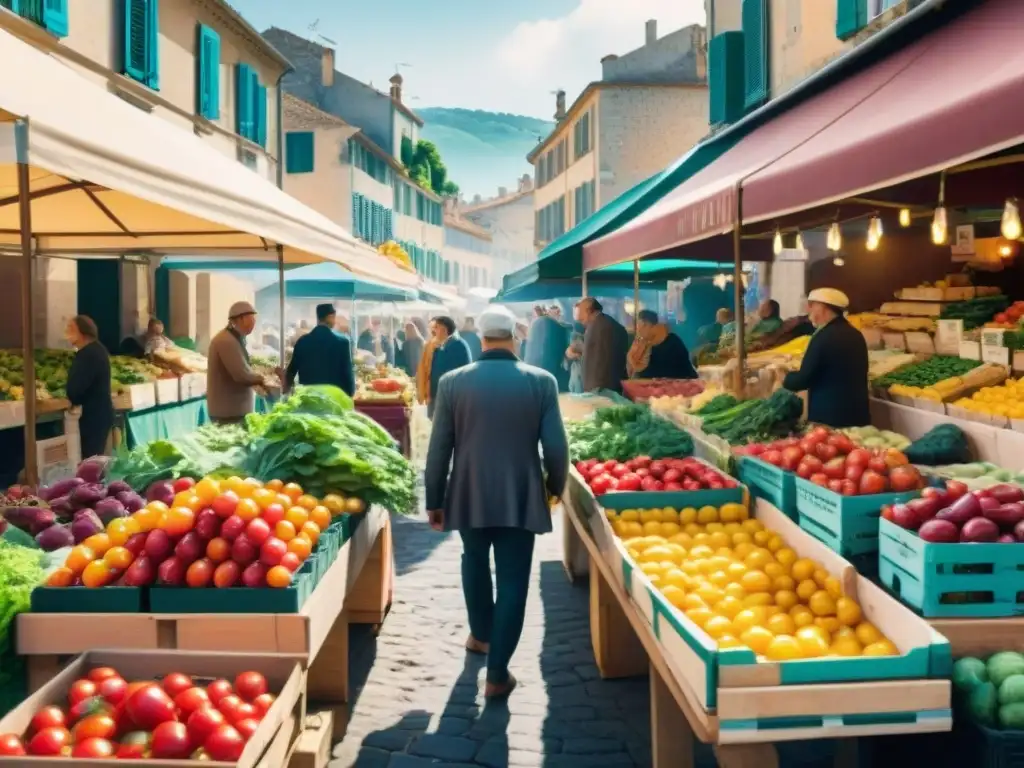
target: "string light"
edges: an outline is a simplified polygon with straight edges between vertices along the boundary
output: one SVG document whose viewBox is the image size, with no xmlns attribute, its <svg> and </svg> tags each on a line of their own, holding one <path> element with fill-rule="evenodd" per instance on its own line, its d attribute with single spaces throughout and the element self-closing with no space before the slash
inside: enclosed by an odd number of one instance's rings
<svg viewBox="0 0 1024 768">
<path fill-rule="evenodd" d="M 1018 204 L 1016 199 L 1007 199 L 1005 203 L 1004 209 L 1001 220 L 1001 233 L 1004 238 L 1008 240 L 1017 240 L 1021 238 L 1022 234 L 1022 224 Z"/>
<path fill-rule="evenodd" d="M 875 216 L 870 219 L 867 235 L 866 248 L 870 251 L 876 251 L 879 245 L 883 232 L 883 227 L 881 217 Z"/>
<path fill-rule="evenodd" d="M 838 222 L 834 222 L 829 229 L 827 237 L 827 248 L 832 251 L 837 251 L 841 250 L 842 244 L 842 235 Z"/>
<path fill-rule="evenodd" d="M 841 256 L 836 256 L 833 260 L 834 266 L 838 267 L 842 267 L 845 265 L 845 261 Z"/>
<path fill-rule="evenodd" d="M 777 229 L 775 232 L 773 240 L 773 251 L 776 256 L 780 255 L 783 249 L 783 240 L 781 231 Z"/>
<path fill-rule="evenodd" d="M 911 226 L 911 213 L 909 208 L 902 208 L 899 212 L 899 222 L 900 226 L 905 228 Z"/>
<path fill-rule="evenodd" d="M 935 209 L 933 220 L 931 226 L 931 234 L 932 242 L 936 245 L 943 245 L 947 242 L 948 236 L 948 216 L 946 207 L 940 206 Z"/>
<path fill-rule="evenodd" d="M 800 250 L 801 251 L 805 250 L 804 242 L 802 236 L 802 234 L 798 231 L 796 235 L 794 246 L 796 250 Z"/>
</svg>

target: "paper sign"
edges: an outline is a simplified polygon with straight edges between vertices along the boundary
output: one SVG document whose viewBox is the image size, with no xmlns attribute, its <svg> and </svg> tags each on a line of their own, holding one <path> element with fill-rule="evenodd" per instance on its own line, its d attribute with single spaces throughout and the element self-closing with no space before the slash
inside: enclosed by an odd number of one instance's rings
<svg viewBox="0 0 1024 768">
<path fill-rule="evenodd" d="M 981 336 L 981 342 L 982 346 L 1000 347 L 1005 346 L 1004 341 L 1004 337 L 1005 329 L 983 329 Z"/>
<path fill-rule="evenodd" d="M 883 333 L 883 344 L 886 349 L 892 349 L 902 351 L 906 351 L 906 336 L 902 333 Z"/>
<path fill-rule="evenodd" d="M 959 347 L 959 355 L 961 358 L 975 360 L 981 360 L 981 348 L 979 342 L 969 341 L 961 341 Z"/>
<path fill-rule="evenodd" d="M 931 335 L 924 332 L 909 332 L 905 334 L 906 346 L 907 351 L 916 354 L 934 354 L 936 351 L 936 345 Z"/>
<path fill-rule="evenodd" d="M 936 351 L 941 354 L 954 355 L 960 355 L 960 344 L 963 334 L 963 320 L 939 320 L 937 324 L 937 330 L 934 342 Z"/>
<path fill-rule="evenodd" d="M 1000 365 L 1006 367 L 1010 367 L 1010 349 L 1000 346 L 993 346 L 983 345 L 981 349 L 982 357 L 982 362 Z"/>
<path fill-rule="evenodd" d="M 951 248 L 952 256 L 967 257 L 972 256 L 976 253 L 975 246 L 975 234 L 973 225 L 966 225 L 957 226 L 955 232 L 955 238 Z"/>
</svg>

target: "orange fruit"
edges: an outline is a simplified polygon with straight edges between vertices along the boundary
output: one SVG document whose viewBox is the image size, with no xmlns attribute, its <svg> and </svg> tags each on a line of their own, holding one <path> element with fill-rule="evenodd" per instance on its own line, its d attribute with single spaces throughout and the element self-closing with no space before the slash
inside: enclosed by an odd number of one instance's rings
<svg viewBox="0 0 1024 768">
<path fill-rule="evenodd" d="M 235 513 L 244 520 L 248 522 L 260 516 L 261 510 L 259 505 L 253 498 L 241 498 L 236 506 Z"/>
<path fill-rule="evenodd" d="M 97 558 L 97 553 L 92 549 L 83 543 L 72 548 L 68 555 L 64 566 L 76 574 L 81 574 L 89 563 L 93 562 Z"/>
<path fill-rule="evenodd" d="M 174 507 L 169 510 L 162 523 L 161 527 L 171 536 L 181 536 L 193 529 L 195 519 L 195 515 L 194 511 L 187 507 Z"/>
<path fill-rule="evenodd" d="M 290 522 L 286 520 L 281 520 L 276 525 L 274 529 L 275 536 L 283 541 L 288 542 L 296 537 L 296 530 L 294 525 Z"/>
<path fill-rule="evenodd" d="M 127 569 L 133 561 L 134 557 L 130 551 L 122 546 L 115 546 L 108 549 L 103 558 L 104 562 L 112 569 L 121 570 Z"/>
<path fill-rule="evenodd" d="M 195 512 L 203 508 L 205 504 L 202 499 L 195 493 L 193 488 L 176 494 L 174 498 L 173 506 L 178 507 L 185 507 Z"/>
<path fill-rule="evenodd" d="M 114 577 L 114 573 L 108 564 L 102 560 L 94 560 L 87 565 L 82 573 L 82 584 L 86 587 L 101 587 L 110 583 Z"/>
<path fill-rule="evenodd" d="M 244 481 L 239 477 L 233 475 L 222 481 L 221 485 L 222 491 L 234 491 L 237 495 Z"/>
<path fill-rule="evenodd" d="M 261 488 L 254 491 L 251 500 L 257 504 L 259 508 L 264 510 L 276 501 L 277 493 L 267 488 Z"/>
<path fill-rule="evenodd" d="M 309 512 L 304 508 L 293 504 L 285 513 L 285 519 L 293 525 L 297 530 L 301 528 L 303 524 L 309 520 Z"/>
<path fill-rule="evenodd" d="M 345 510 L 345 500 L 339 494 L 327 494 L 322 501 L 323 505 L 328 509 L 332 516 L 342 514 Z"/>
<path fill-rule="evenodd" d="M 309 537 L 314 544 L 318 541 L 321 531 L 313 522 L 305 522 L 299 531 L 302 534 Z"/>
<path fill-rule="evenodd" d="M 66 566 L 55 569 L 48 577 L 46 581 L 46 586 L 51 587 L 66 587 L 71 585 L 75 577 L 75 572 Z"/>
<path fill-rule="evenodd" d="M 282 492 L 278 492 L 276 498 L 275 503 L 276 503 L 282 506 L 282 508 L 287 509 L 292 506 L 293 506 L 293 502 L 290 496 L 287 495 Z"/>
<path fill-rule="evenodd" d="M 141 532 L 147 532 L 159 527 L 161 521 L 167 510 L 166 505 L 156 502 L 145 507 L 132 514 L 131 517 L 138 522 Z M 159 504 L 159 506 L 154 506 L 154 504 Z"/>
<path fill-rule="evenodd" d="M 212 478 L 207 477 L 200 480 L 193 489 L 193 492 L 203 501 L 204 505 L 208 505 L 219 495 L 221 491 L 219 482 Z"/>
<path fill-rule="evenodd" d="M 98 533 L 86 538 L 81 544 L 95 555 L 88 560 L 90 561 L 97 556 L 102 556 L 110 548 L 111 544 L 110 537 L 105 533 Z"/>
<path fill-rule="evenodd" d="M 293 504 L 304 493 L 302 487 L 296 483 L 288 483 L 282 487 L 282 493 L 289 497 L 289 498 Z"/>
<path fill-rule="evenodd" d="M 322 505 L 317 505 L 309 512 L 309 521 L 316 524 L 321 531 L 327 528 L 331 520 L 331 514 L 327 507 Z"/>
<path fill-rule="evenodd" d="M 301 560 L 305 560 L 311 554 L 312 546 L 308 538 L 304 536 L 297 536 L 287 542 L 288 551 L 292 552 L 298 556 Z"/>
<path fill-rule="evenodd" d="M 115 518 L 108 523 L 107 528 L 107 534 L 110 540 L 111 545 L 116 547 L 123 546 L 132 535 L 139 532 L 139 526 L 137 522 L 130 518 Z M 194 519 L 194 514 L 190 510 L 188 514 L 192 514 Z"/>
<path fill-rule="evenodd" d="M 317 506 L 320 502 L 314 496 L 307 494 L 303 494 L 296 499 L 295 504 L 307 510 L 311 510 Z"/>
<path fill-rule="evenodd" d="M 223 538 L 217 537 L 210 540 L 207 545 L 206 551 L 206 555 L 213 563 L 219 563 L 227 560 L 230 555 L 231 545 Z"/>
<path fill-rule="evenodd" d="M 283 588 L 291 585 L 292 573 L 285 566 L 275 566 L 268 570 L 266 578 L 268 586 L 274 588 Z"/>
<path fill-rule="evenodd" d="M 282 480 L 276 479 L 272 479 L 264 484 L 265 488 L 275 492 L 275 493 L 280 492 L 284 484 Z"/>
<path fill-rule="evenodd" d="M 247 498 L 251 498 L 256 491 L 261 489 L 264 487 L 262 482 L 257 479 L 248 476 L 242 483 L 240 496 Z"/>
</svg>

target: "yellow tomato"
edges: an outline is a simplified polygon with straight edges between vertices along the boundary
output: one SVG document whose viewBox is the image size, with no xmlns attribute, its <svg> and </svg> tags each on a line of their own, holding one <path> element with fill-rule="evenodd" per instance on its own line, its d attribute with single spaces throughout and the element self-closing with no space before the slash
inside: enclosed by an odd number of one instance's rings
<svg viewBox="0 0 1024 768">
<path fill-rule="evenodd" d="M 714 605 L 714 610 L 721 615 L 730 619 L 735 618 L 744 608 L 742 602 L 735 597 L 727 595 Z"/>
<path fill-rule="evenodd" d="M 863 648 L 863 655 L 868 656 L 893 656 L 900 655 L 898 650 L 892 642 L 887 639 L 883 639 L 868 645 Z"/>
<path fill-rule="evenodd" d="M 783 547 L 775 552 L 775 560 L 788 570 L 793 566 L 797 559 L 796 553 L 791 549 L 787 547 Z"/>
<path fill-rule="evenodd" d="M 770 660 L 779 661 L 795 660 L 803 657 L 801 646 L 795 638 L 789 635 L 777 635 L 770 642 L 764 652 L 765 656 Z"/>
<path fill-rule="evenodd" d="M 830 649 L 831 652 L 839 656 L 849 657 L 860 656 L 863 650 L 859 642 L 856 637 L 846 636 L 838 639 L 833 642 Z"/>
<path fill-rule="evenodd" d="M 857 625 L 855 629 L 855 633 L 858 640 L 865 646 L 870 645 L 884 639 L 882 635 L 872 623 L 865 621 Z"/>
<path fill-rule="evenodd" d="M 820 617 L 829 616 L 834 616 L 836 613 L 836 601 L 824 590 L 817 590 L 811 597 L 808 602 L 808 606 L 815 615 Z"/>
<path fill-rule="evenodd" d="M 730 649 L 743 647 L 742 643 L 735 637 L 731 635 L 725 635 L 717 638 L 717 644 L 719 649 Z"/>
<path fill-rule="evenodd" d="M 690 507 L 680 510 L 678 517 L 678 522 L 683 526 L 696 523 L 697 517 L 697 509 Z"/>
<path fill-rule="evenodd" d="M 806 602 L 810 600 L 813 595 L 817 592 L 817 586 L 810 578 L 805 580 L 801 580 L 797 585 L 796 592 L 801 601 Z"/>
<path fill-rule="evenodd" d="M 835 601 L 836 615 L 839 621 L 844 625 L 852 627 L 858 625 L 861 621 L 863 617 L 861 608 L 857 602 L 847 597 L 840 597 Z"/>
<path fill-rule="evenodd" d="M 722 636 L 729 635 L 734 631 L 730 620 L 724 616 L 716 615 L 708 619 L 704 625 L 704 630 L 708 635 L 714 639 Z"/>
<path fill-rule="evenodd" d="M 640 522 L 640 513 L 636 510 L 623 510 L 618 518 L 624 522 Z M 325 506 L 331 498 L 330 496 L 324 498 Z M 344 508 L 344 500 L 342 500 L 342 512 Z"/>
<path fill-rule="evenodd" d="M 787 613 L 778 613 L 768 618 L 765 625 L 767 629 L 777 635 L 793 635 L 797 630 L 796 624 L 791 616 Z"/>
<path fill-rule="evenodd" d="M 697 511 L 697 523 L 704 524 L 718 522 L 719 518 L 719 510 L 712 506 L 704 506 Z"/>
<path fill-rule="evenodd" d="M 748 593 L 767 592 L 771 589 L 772 584 L 772 580 L 765 572 L 758 570 L 749 570 L 741 576 L 740 583 Z"/>
<path fill-rule="evenodd" d="M 817 566 L 815 562 L 806 558 L 802 558 L 793 562 L 791 569 L 791 574 L 796 581 L 801 582 L 807 580 L 812 580 Z"/>
<path fill-rule="evenodd" d="M 799 628 L 796 633 L 796 640 L 800 647 L 802 654 L 805 658 L 810 658 L 821 657 L 827 655 L 829 651 L 829 636 L 817 627 L 812 625 Z"/>
<path fill-rule="evenodd" d="M 761 626 L 753 626 L 742 633 L 740 636 L 741 641 L 749 648 L 757 654 L 765 654 L 768 648 L 774 639 L 774 635 L 767 629 Z"/>
<path fill-rule="evenodd" d="M 682 607 L 686 595 L 684 591 L 677 586 L 672 584 L 662 584 L 661 591 L 664 597 L 674 606 L 678 608 Z"/>
<path fill-rule="evenodd" d="M 773 595 L 767 592 L 758 592 L 749 594 L 743 599 L 743 604 L 748 607 L 763 606 L 770 606 L 773 602 Z"/>
<path fill-rule="evenodd" d="M 750 607 L 742 610 L 733 617 L 733 625 L 737 633 L 741 636 L 746 630 L 763 624 L 765 620 L 765 613 L 763 607 Z"/>
<path fill-rule="evenodd" d="M 798 596 L 792 590 L 777 590 L 774 597 L 775 604 L 785 611 L 788 611 L 798 604 L 799 600 Z"/>
<path fill-rule="evenodd" d="M 680 526 L 675 522 L 662 522 L 659 526 L 659 532 L 662 537 L 669 538 L 679 533 L 680 533 Z"/>
</svg>

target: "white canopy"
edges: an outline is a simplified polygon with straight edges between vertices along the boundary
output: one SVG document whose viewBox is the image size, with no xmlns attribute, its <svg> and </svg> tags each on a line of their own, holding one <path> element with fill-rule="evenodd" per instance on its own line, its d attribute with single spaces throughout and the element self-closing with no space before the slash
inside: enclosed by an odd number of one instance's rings
<svg viewBox="0 0 1024 768">
<path fill-rule="evenodd" d="M 17 167 L 19 157 L 30 166 L 32 232 L 37 253 L 160 253 L 272 255 L 277 244 L 285 247 L 285 260 L 291 263 L 334 261 L 353 271 L 398 285 L 416 286 L 417 276 L 398 267 L 340 227 L 277 188 L 272 183 L 188 131 L 135 107 L 83 77 L 56 57 L 35 48 L 0 29 L 0 59 L 8 76 L 0 78 L 0 246 L 20 245 Z"/>
</svg>

